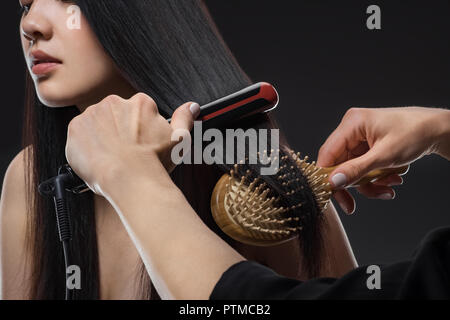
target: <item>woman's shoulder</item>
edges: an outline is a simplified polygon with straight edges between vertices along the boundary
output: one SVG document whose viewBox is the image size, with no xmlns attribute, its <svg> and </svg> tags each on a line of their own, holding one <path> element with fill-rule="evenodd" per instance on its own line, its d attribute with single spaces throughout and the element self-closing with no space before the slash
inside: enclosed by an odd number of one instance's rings
<svg viewBox="0 0 450 320">
<path fill-rule="evenodd" d="M 0 261 L 1 265 L 0 280 L 0 298 L 7 299 L 22 299 L 27 298 L 27 292 L 25 286 L 22 286 L 22 282 L 29 278 L 31 273 L 31 269 L 29 269 L 27 243 L 27 219 L 30 208 L 28 204 L 30 203 L 26 186 L 27 164 L 30 148 L 25 148 L 18 153 L 10 163 L 5 173 L 0 201 Z"/>
<path fill-rule="evenodd" d="M 5 173 L 3 183 L 3 187 L 12 187 L 14 188 L 25 185 L 26 167 L 26 163 L 31 156 L 32 148 L 33 147 L 29 146 L 24 148 L 19 152 L 16 155 L 9 164 Z"/>
<path fill-rule="evenodd" d="M 14 208 L 17 209 L 24 208 L 25 212 L 26 187 L 27 163 L 29 158 L 31 159 L 32 148 L 29 146 L 20 151 L 12 160 L 8 166 L 3 179 L 1 198 L 0 197 L 2 217 Z"/>
</svg>

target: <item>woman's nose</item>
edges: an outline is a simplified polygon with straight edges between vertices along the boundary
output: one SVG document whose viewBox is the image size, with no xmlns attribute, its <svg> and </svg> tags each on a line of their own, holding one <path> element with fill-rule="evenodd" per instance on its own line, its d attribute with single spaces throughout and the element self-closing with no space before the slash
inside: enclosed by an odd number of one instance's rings
<svg viewBox="0 0 450 320">
<path fill-rule="evenodd" d="M 49 40 L 52 35 L 52 26 L 45 13 L 45 8 L 39 5 L 41 1 L 35 0 L 29 11 L 26 13 L 22 19 L 21 26 L 21 32 L 24 37 L 29 41 L 33 41 L 35 42 L 40 39 L 43 40 Z"/>
</svg>

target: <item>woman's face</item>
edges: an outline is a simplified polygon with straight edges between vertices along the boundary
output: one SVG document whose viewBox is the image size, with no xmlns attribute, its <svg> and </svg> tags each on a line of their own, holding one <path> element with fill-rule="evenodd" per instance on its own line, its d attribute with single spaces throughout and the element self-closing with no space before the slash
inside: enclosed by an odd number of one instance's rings
<svg viewBox="0 0 450 320">
<path fill-rule="evenodd" d="M 75 105 L 82 109 L 99 101 L 109 94 L 116 94 L 124 96 L 131 96 L 134 90 L 120 75 L 112 60 L 106 53 L 77 6 L 68 1 L 54 0 L 19 0 L 20 4 L 24 10 L 20 25 L 20 30 L 23 49 L 29 71 L 33 78 L 39 99 L 47 106 L 56 107 Z"/>
</svg>

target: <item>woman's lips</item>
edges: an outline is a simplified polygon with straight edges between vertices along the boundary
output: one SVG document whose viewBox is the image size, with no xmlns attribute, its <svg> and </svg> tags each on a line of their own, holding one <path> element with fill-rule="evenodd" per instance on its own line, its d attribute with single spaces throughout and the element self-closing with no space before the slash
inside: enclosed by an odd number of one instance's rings
<svg viewBox="0 0 450 320">
<path fill-rule="evenodd" d="M 58 59 L 54 58 L 43 51 L 39 50 L 35 50 L 31 52 L 31 57 L 32 61 L 31 70 L 35 75 L 43 75 L 48 73 L 56 68 L 63 63 Z"/>
<path fill-rule="evenodd" d="M 60 65 L 62 63 L 52 62 L 44 62 L 37 64 L 32 67 L 32 72 L 36 75 L 43 75 L 48 73 Z"/>
</svg>

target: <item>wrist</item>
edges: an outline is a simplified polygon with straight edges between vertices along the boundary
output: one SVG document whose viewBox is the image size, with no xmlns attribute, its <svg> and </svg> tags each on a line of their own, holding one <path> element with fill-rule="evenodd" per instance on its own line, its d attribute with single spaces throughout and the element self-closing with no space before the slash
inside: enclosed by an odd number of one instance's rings
<svg viewBox="0 0 450 320">
<path fill-rule="evenodd" d="M 104 172 L 98 180 L 99 188 L 104 196 L 118 196 L 128 190 L 131 190 L 141 186 L 150 184 L 158 188 L 171 188 L 176 187 L 169 175 L 156 154 L 145 155 L 145 159 L 130 159 L 121 161 L 117 161 L 105 167 Z"/>
<path fill-rule="evenodd" d="M 441 109 L 439 114 L 437 116 L 435 127 L 437 132 L 436 137 L 436 142 L 433 152 L 450 160 L 450 110 Z"/>
</svg>

